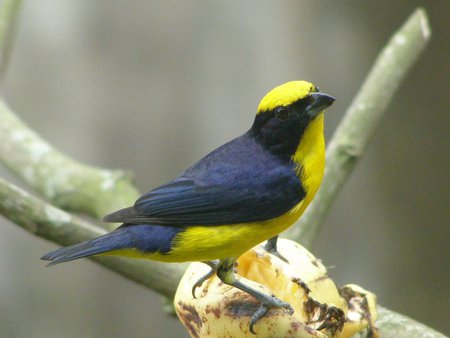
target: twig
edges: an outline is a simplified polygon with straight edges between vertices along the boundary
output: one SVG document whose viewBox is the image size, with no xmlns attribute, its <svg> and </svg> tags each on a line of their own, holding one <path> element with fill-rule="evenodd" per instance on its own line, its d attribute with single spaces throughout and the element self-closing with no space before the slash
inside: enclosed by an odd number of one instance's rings
<svg viewBox="0 0 450 338">
<path fill-rule="evenodd" d="M 0 8 L 0 83 L 2 83 L 5 75 L 8 64 L 14 41 L 20 9 L 22 2 L 21 0 L 4 0 Z"/>
<path fill-rule="evenodd" d="M 426 13 L 423 9 L 419 8 L 411 15 L 407 21 L 392 37 L 377 59 L 373 67 L 357 95 L 348 109 L 343 119 L 339 125 L 327 149 L 327 162 L 322 187 L 318 192 L 314 200 L 300 220 L 282 235 L 299 242 L 306 247 L 311 247 L 336 196 L 364 151 L 376 128 L 381 117 L 385 112 L 403 79 L 411 67 L 421 54 L 430 39 L 431 33 Z"/>
</svg>

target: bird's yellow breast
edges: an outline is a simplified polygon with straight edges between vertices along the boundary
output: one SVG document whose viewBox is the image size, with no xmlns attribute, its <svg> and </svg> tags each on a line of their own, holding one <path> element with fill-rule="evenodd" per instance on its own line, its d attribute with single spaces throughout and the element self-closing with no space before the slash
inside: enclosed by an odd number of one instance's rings
<svg viewBox="0 0 450 338">
<path fill-rule="evenodd" d="M 306 193 L 306 195 L 303 202 L 301 215 L 313 198 L 321 184 L 324 172 L 325 162 L 325 151 L 324 128 L 324 113 L 322 112 L 313 119 L 306 130 L 298 147 L 293 157 L 293 161 L 297 164 L 297 175 L 299 175 Z"/>
<path fill-rule="evenodd" d="M 276 235 L 284 230 L 296 221 L 300 215 L 302 201 L 284 215 L 277 218 L 265 221 L 244 223 L 230 225 L 214 226 L 198 226 L 190 227 L 184 232 L 179 234 L 174 242 L 173 248 L 167 256 L 160 258 L 165 261 L 171 261 L 186 260 L 187 257 L 189 261 L 203 261 L 231 257 L 237 257 L 252 247 Z"/>
</svg>

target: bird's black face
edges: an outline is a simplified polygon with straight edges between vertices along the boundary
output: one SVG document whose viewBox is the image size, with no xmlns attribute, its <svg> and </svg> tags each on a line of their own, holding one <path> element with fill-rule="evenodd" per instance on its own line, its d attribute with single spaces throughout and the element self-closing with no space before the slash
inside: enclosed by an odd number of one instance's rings
<svg viewBox="0 0 450 338">
<path fill-rule="evenodd" d="M 264 144 L 271 152 L 283 158 L 290 159 L 295 152 L 304 133 L 311 121 L 324 110 L 333 103 L 335 99 L 329 95 L 317 92 L 313 92 L 289 105 L 285 106 L 278 106 L 271 110 L 261 112 L 257 114 L 253 125 L 250 131 L 254 137 Z"/>
</svg>

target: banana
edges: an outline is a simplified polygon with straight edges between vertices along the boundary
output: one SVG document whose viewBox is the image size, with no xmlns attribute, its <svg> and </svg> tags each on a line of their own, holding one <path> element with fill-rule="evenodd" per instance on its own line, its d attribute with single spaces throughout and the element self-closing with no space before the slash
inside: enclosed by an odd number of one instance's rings
<svg viewBox="0 0 450 338">
<path fill-rule="evenodd" d="M 352 284 L 337 288 L 335 284 L 328 276 L 325 266 L 307 250 L 300 245 L 290 240 L 278 239 L 278 252 L 287 259 L 288 263 L 268 253 L 262 246 L 258 246 L 244 253 L 238 260 L 236 268 L 238 274 L 246 284 L 268 294 L 272 294 L 291 304 L 294 310 L 292 316 L 283 309 L 273 308 L 255 324 L 256 337 L 347 338 L 367 328 L 368 337 L 375 338 L 379 336 L 374 324 L 377 318 L 376 305 L 376 296 L 360 287 Z M 207 280 L 195 290 L 196 298 L 192 296 L 192 288 L 196 281 L 210 271 L 210 267 L 201 263 L 191 263 L 179 284 L 174 301 L 175 308 L 178 316 L 192 337 L 211 337 L 215 338 L 230 337 L 255 337 L 249 330 L 249 320 L 260 304 L 256 299 L 240 290 L 222 283 L 215 275 Z"/>
</svg>

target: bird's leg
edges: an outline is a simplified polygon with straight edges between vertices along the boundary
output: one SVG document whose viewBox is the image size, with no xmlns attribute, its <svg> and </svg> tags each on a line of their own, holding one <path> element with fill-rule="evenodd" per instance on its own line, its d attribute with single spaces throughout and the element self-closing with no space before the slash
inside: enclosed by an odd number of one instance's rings
<svg viewBox="0 0 450 338">
<path fill-rule="evenodd" d="M 222 282 L 237 288 L 249 294 L 254 297 L 261 302 L 261 304 L 257 311 L 253 314 L 250 320 L 250 326 L 249 328 L 251 333 L 255 334 L 253 328 L 256 323 L 266 314 L 269 309 L 273 307 L 277 307 L 286 308 L 291 315 L 294 312 L 291 306 L 287 303 L 282 301 L 274 296 L 270 296 L 246 285 L 240 281 L 236 279 L 236 275 L 234 271 L 234 267 L 236 260 L 235 258 L 228 258 L 220 261 L 220 262 L 217 268 L 217 275 Z"/>
<path fill-rule="evenodd" d="M 278 252 L 277 247 L 277 245 L 278 235 L 275 236 L 267 240 L 265 246 L 264 244 L 264 249 L 269 253 L 277 257 L 287 263 L 288 263 L 288 260 Z"/>
<path fill-rule="evenodd" d="M 195 293 L 196 289 L 199 287 L 207 280 L 215 274 L 216 274 L 217 269 L 219 264 L 219 260 L 211 260 L 213 261 L 209 261 L 203 262 L 203 263 L 208 265 L 211 269 L 210 271 L 200 278 L 197 281 L 193 286 L 192 288 L 192 292 L 193 298 L 196 298 Z"/>
</svg>

